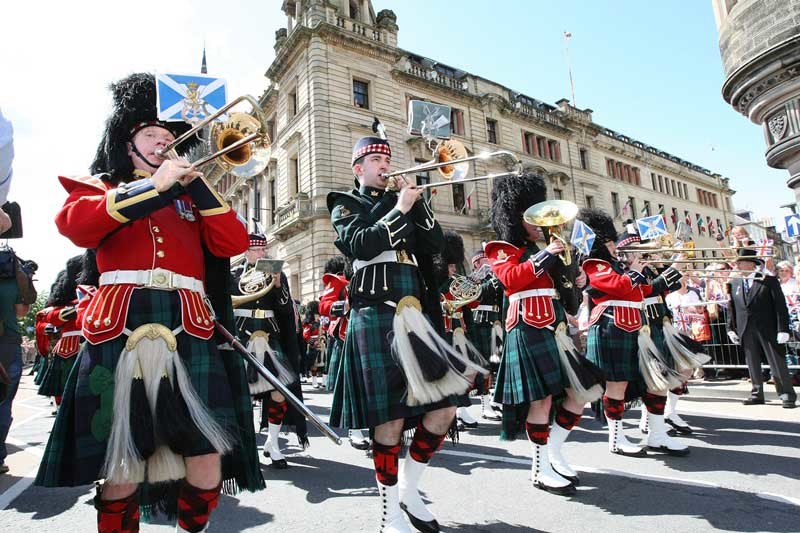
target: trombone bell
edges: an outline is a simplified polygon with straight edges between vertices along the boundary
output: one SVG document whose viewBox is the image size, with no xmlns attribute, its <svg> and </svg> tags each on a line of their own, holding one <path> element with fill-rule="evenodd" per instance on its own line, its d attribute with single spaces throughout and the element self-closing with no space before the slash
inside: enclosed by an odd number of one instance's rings
<svg viewBox="0 0 800 533">
<path fill-rule="evenodd" d="M 465 177 L 469 169 L 469 163 L 460 160 L 465 160 L 468 156 L 465 146 L 461 142 L 454 139 L 442 141 L 436 148 L 435 153 L 435 161 L 441 163 L 448 163 L 452 161 L 455 163 L 439 167 L 437 170 L 443 179 L 459 181 Z"/>
<path fill-rule="evenodd" d="M 570 244 L 559 234 L 559 227 L 572 220 L 577 216 L 579 209 L 577 205 L 571 202 L 563 200 L 549 200 L 535 204 L 527 209 L 523 214 L 523 220 L 529 224 L 541 227 L 547 227 L 549 230 L 551 241 L 558 240 L 564 243 L 565 247 L 564 253 L 559 256 L 564 264 L 568 266 L 571 262 Z"/>
</svg>

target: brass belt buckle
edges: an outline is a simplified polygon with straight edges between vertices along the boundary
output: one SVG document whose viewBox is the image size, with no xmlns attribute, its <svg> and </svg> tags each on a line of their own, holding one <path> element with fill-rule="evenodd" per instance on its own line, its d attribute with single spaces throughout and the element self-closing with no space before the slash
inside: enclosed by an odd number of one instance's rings
<svg viewBox="0 0 800 533">
<path fill-rule="evenodd" d="M 399 263 L 408 264 L 414 264 L 407 252 L 406 250 L 398 250 L 396 253 L 397 262 Z"/>
<path fill-rule="evenodd" d="M 157 289 L 168 290 L 173 288 L 173 273 L 167 270 L 158 268 L 150 271 L 150 280 L 148 287 Z"/>
<path fill-rule="evenodd" d="M 262 309 L 254 309 L 253 312 L 253 318 L 258 319 L 265 319 L 266 317 L 266 311 Z"/>
</svg>

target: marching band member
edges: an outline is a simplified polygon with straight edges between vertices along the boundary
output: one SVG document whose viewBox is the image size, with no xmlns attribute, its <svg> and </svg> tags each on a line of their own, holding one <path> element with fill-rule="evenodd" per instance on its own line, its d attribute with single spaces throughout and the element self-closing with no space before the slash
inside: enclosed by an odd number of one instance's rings
<svg viewBox="0 0 800 533">
<path fill-rule="evenodd" d="M 81 326 L 77 319 L 78 315 L 76 292 L 78 281 L 82 265 L 82 256 L 78 255 L 68 260 L 66 268 L 51 287 L 43 322 L 51 324 L 59 329 L 61 333 L 59 340 L 51 351 L 53 359 L 46 377 L 43 381 L 39 390 L 40 395 L 54 397 L 56 406 L 60 406 L 67 378 L 75 361 L 82 339 L 80 335 Z"/>
<path fill-rule="evenodd" d="M 438 334 L 430 321 L 441 322 L 437 289 L 431 276 L 432 264 L 430 254 L 441 252 L 443 245 L 442 231 L 420 189 L 400 178 L 398 182 L 399 193 L 386 192 L 392 151 L 387 140 L 380 137 L 364 137 L 354 145 L 351 164 L 359 187 L 348 193 L 334 192 L 328 194 L 328 206 L 337 236 L 335 243 L 345 256 L 353 262 L 354 271 L 349 294 L 351 308 L 340 370 L 334 394 L 330 420 L 333 426 L 374 429 L 373 458 L 383 511 L 381 531 L 388 533 L 410 532 L 401 512 L 401 506 L 415 527 L 423 531 L 439 531 L 438 523 L 421 499 L 418 486 L 425 468 L 445 437 L 454 419 L 456 395 L 467 391 L 471 379 L 464 372 L 476 372 Z M 398 473 L 401 433 L 406 425 L 412 427 L 416 426 L 407 457 Z"/>
<path fill-rule="evenodd" d="M 95 177 L 59 179 L 69 195 L 55 220 L 59 231 L 78 246 L 95 249 L 99 284 L 82 324 L 86 340 L 68 380 L 63 400 L 35 482 L 48 487 L 85 485 L 105 478 L 95 499 L 99 532 L 126 532 L 139 530 L 140 507 L 149 514 L 163 508 L 177 514 L 179 531 L 205 531 L 210 514 L 217 505 L 221 488 L 257 490 L 265 486 L 259 469 L 246 376 L 241 358 L 220 356 L 214 336 L 214 318 L 204 302 L 205 294 L 215 295 L 218 289 L 203 282 L 212 274 L 205 264 L 204 247 L 217 257 L 230 257 L 247 249 L 247 233 L 243 224 L 195 168 L 184 159 L 164 160 L 156 153 L 189 125 L 157 121 L 155 81 L 151 74 L 134 74 L 112 85 L 114 107 L 92 166 Z M 172 484 L 176 490 L 161 490 Z M 140 484 L 152 486 L 138 491 Z"/>
<path fill-rule="evenodd" d="M 304 368 L 311 372 L 312 389 L 319 389 L 322 384 L 323 375 L 325 363 L 324 361 L 325 353 L 325 335 L 324 330 L 321 324 L 321 318 L 318 301 L 311 301 L 306 306 L 306 311 L 303 323 L 303 337 L 307 344 L 306 354 L 304 360 Z"/>
<path fill-rule="evenodd" d="M 663 377 L 670 372 L 652 339 L 650 329 L 643 314 L 644 298 L 677 287 L 681 276 L 674 268 L 668 268 L 648 285 L 640 258 L 636 256 L 627 266 L 616 259 L 617 232 L 612 219 L 600 209 L 582 209 L 577 217 L 592 229 L 596 235 L 589 257 L 581 264 L 589 280 L 590 310 L 587 357 L 605 371 L 607 379 L 603 405 L 609 428 L 609 448 L 612 453 L 636 457 L 646 456 L 645 450 L 629 442 L 623 434 L 622 419 L 626 398 L 642 397 L 648 412 L 649 428 L 647 443 L 649 448 L 664 451 L 672 455 L 685 455 L 690 452 L 688 448 L 669 437 L 664 429 L 664 411 L 667 389 L 676 386 Z M 624 234 L 621 243 L 627 243 Z"/>
<path fill-rule="evenodd" d="M 448 230 L 444 233 L 445 241 L 445 249 L 436 262 L 438 277 L 444 279 L 439 284 L 442 306 L 442 317 L 444 325 L 444 337 L 460 353 L 482 367 L 488 368 L 488 363 L 470 341 L 472 330 L 472 316 L 468 304 L 456 307 L 454 303 L 458 299 L 450 292 L 457 275 L 463 275 L 463 264 L 465 260 L 463 238 L 453 230 Z M 456 413 L 456 418 L 459 430 L 465 428 L 473 429 L 478 427 L 478 422 L 471 415 L 468 409 L 471 404 L 469 392 L 459 396 L 459 402 Z M 482 390 L 485 379 L 484 375 L 477 374 L 474 387 Z"/>
<path fill-rule="evenodd" d="M 273 273 L 271 278 L 255 269 L 258 260 L 266 258 L 267 238 L 258 232 L 248 236 L 248 247 L 244 254 L 244 261 L 232 271 L 236 304 L 234 311 L 237 337 L 286 387 L 296 385 L 299 389 L 299 377 L 290 360 L 298 350 L 290 350 L 296 342 L 293 325 L 294 317 L 294 308 L 285 273 Z M 262 401 L 262 427 L 268 427 L 268 436 L 263 448 L 263 455 L 270 459 L 272 468 L 286 469 L 288 464 L 279 447 L 279 434 L 290 407 L 284 396 L 252 368 L 248 366 L 248 377 L 250 393 Z M 301 445 L 305 447 L 307 441 L 304 424 L 301 428 L 296 428 Z"/>
<path fill-rule="evenodd" d="M 480 282 L 481 290 L 479 299 L 470 306 L 473 324 L 471 331 L 471 340 L 478 350 L 489 363 L 490 372 L 485 381 L 481 398 L 481 417 L 487 420 L 499 421 L 502 416 L 492 408 L 492 397 L 490 393 L 492 386 L 492 378 L 497 375 L 502 351 L 504 331 L 501 320 L 501 313 L 503 301 L 503 287 L 492 271 L 482 247 L 474 252 L 471 261 L 473 268 L 472 276 Z"/>
<path fill-rule="evenodd" d="M 533 448 L 531 479 L 535 487 L 557 494 L 566 495 L 575 494 L 578 476 L 562 456 L 561 448 L 569 433 L 580 420 L 586 398 L 578 399 L 573 388 L 572 365 L 566 358 L 573 356 L 562 353 L 562 347 L 572 346 L 566 335 L 566 318 L 559 288 L 574 292 L 574 278 L 562 280 L 563 264 L 558 255 L 565 251 L 565 245 L 556 239 L 541 251 L 535 243 L 541 236 L 541 230 L 523 219 L 523 212 L 529 207 L 545 199 L 546 189 L 541 176 L 524 174 L 518 177 L 508 177 L 496 182 L 492 195 L 492 225 L 500 240 L 485 244 L 485 252 L 494 273 L 502 284 L 509 304 L 505 324 L 506 335 L 495 392 L 495 401 L 524 412 L 526 432 Z M 556 423 L 550 428 L 550 414 L 554 397 L 556 401 Z M 568 298 L 573 305 L 577 310 L 577 293 Z M 595 386 L 595 399 L 599 394 L 599 386 Z M 504 427 L 504 436 L 509 439 L 508 429 Z"/>
<path fill-rule="evenodd" d="M 324 288 L 319 305 L 320 313 L 324 316 L 328 316 L 330 321 L 327 330 L 328 336 L 326 360 L 328 366 L 327 379 L 327 389 L 333 393 L 340 375 L 343 348 L 346 335 L 349 310 L 349 285 L 352 274 L 352 265 L 342 254 L 329 259 L 326 263 L 322 280 L 324 284 Z M 349 429 L 348 435 L 351 446 L 359 450 L 368 450 L 371 446 L 367 429 Z"/>
<path fill-rule="evenodd" d="M 664 422 L 672 427 L 671 434 L 677 433 L 687 435 L 692 433 L 692 428 L 677 414 L 677 402 L 683 394 L 694 369 L 699 368 L 711 359 L 703 351 L 702 345 L 678 330 L 673 324 L 673 316 L 668 303 L 668 294 L 673 295 L 677 293 L 666 290 L 659 292 L 654 288 L 650 295 L 645 297 L 643 301 L 646 322 L 649 326 L 651 338 L 670 368 L 678 373 L 677 379 L 681 382 L 668 391 L 664 413 Z M 629 266 L 639 256 L 641 260 L 651 260 L 650 254 L 623 251 L 626 246 L 637 246 L 643 243 L 633 224 L 628 224 L 625 231 L 620 237 L 617 243 L 621 261 Z M 653 283 L 661 273 L 667 272 L 667 268 L 651 262 L 652 266 L 643 264 L 641 272 L 649 283 Z M 639 427 L 643 434 L 648 434 L 648 442 L 651 436 L 650 421 L 653 416 L 644 404 Z M 681 276 L 678 288 L 685 287 L 686 279 Z M 658 440 L 662 438 L 652 434 L 653 439 Z M 666 431 L 666 427 L 660 426 L 660 430 Z"/>
</svg>

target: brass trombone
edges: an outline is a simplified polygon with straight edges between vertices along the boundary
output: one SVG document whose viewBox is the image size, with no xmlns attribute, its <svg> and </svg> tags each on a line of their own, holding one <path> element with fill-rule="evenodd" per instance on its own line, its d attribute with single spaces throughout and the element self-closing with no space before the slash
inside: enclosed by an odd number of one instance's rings
<svg viewBox="0 0 800 533">
<path fill-rule="evenodd" d="M 509 150 L 500 150 L 492 152 L 479 154 L 474 156 L 468 156 L 466 149 L 462 143 L 454 139 L 440 141 L 433 149 L 434 156 L 432 160 L 415 166 L 382 175 L 388 179 L 386 191 L 399 191 L 395 178 L 400 175 L 419 172 L 425 172 L 436 169 L 445 181 L 419 185 L 417 188 L 422 189 L 457 183 L 463 183 L 510 176 L 518 176 L 522 174 L 523 168 L 521 160 Z M 503 157 L 513 161 L 514 170 L 469 178 L 465 178 L 471 161 L 495 159 Z"/>
<path fill-rule="evenodd" d="M 523 218 L 527 223 L 538 226 L 548 228 L 551 241 L 558 240 L 564 243 L 564 253 L 559 256 L 566 267 L 571 264 L 570 243 L 563 238 L 559 233 L 562 226 L 572 220 L 577 216 L 579 209 L 577 205 L 571 202 L 564 200 L 548 200 L 529 207 L 523 214 Z"/>
<path fill-rule="evenodd" d="M 263 171 L 268 162 L 270 140 L 266 127 L 267 121 L 257 101 L 249 95 L 243 95 L 230 102 L 211 115 L 196 124 L 189 130 L 161 149 L 156 151 L 157 157 L 174 159 L 178 157 L 176 148 L 191 137 L 196 136 L 205 142 L 212 153 L 193 162 L 195 168 L 220 158 L 219 164 L 224 172 L 230 172 L 238 177 L 251 177 Z M 253 113 L 231 112 L 226 122 L 211 125 L 209 139 L 203 139 L 197 134 L 204 128 L 229 110 L 244 101 L 251 105 Z"/>
</svg>

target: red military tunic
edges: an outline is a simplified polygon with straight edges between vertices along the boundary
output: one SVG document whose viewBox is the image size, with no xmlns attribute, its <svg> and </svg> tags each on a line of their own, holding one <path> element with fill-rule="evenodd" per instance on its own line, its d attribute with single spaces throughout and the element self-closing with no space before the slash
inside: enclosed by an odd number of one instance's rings
<svg viewBox="0 0 800 533">
<path fill-rule="evenodd" d="M 348 320 L 346 315 L 336 315 L 332 314 L 334 303 L 346 301 L 348 297 L 349 281 L 342 275 L 327 273 L 322 278 L 325 287 L 322 295 L 319 301 L 319 315 L 328 317 L 330 321 L 327 332 L 331 337 L 338 338 L 343 341 L 346 333 Z"/>
<path fill-rule="evenodd" d="M 80 333 L 81 328 L 78 321 L 78 315 L 75 305 L 78 303 L 76 299 L 71 306 L 60 306 L 48 308 L 44 317 L 44 321 L 60 328 L 61 335 L 53 349 L 53 355 L 66 359 L 75 355 L 79 352 L 81 338 Z"/>
<path fill-rule="evenodd" d="M 589 323 L 594 325 L 609 307 L 613 307 L 613 317 L 615 326 L 625 331 L 632 332 L 638 331 L 642 325 L 642 311 L 644 307 L 644 299 L 652 294 L 654 288 L 647 283 L 643 275 L 633 272 L 622 274 L 616 272 L 608 261 L 597 259 L 587 259 L 582 265 L 591 287 L 604 293 L 600 296 L 591 296 L 594 307 L 590 316 Z"/>
<path fill-rule="evenodd" d="M 94 177 L 78 178 L 59 177 L 69 195 L 55 221 L 60 232 L 80 247 L 95 248 L 101 283 L 83 321 L 83 334 L 90 343 L 95 344 L 116 338 L 123 332 L 127 310 L 133 290 L 138 287 L 173 289 L 176 276 L 183 276 L 183 288 L 176 288 L 181 298 L 183 327 L 188 334 L 207 340 L 213 335 L 213 318 L 203 300 L 204 258 L 201 243 L 216 257 L 229 257 L 245 251 L 249 245 L 247 231 L 236 215 L 201 177 L 197 185 L 207 197 L 216 196 L 215 207 L 202 209 L 189 194 L 182 194 L 166 205 L 137 218 L 126 216 L 136 205 L 157 199 L 159 195 L 153 189 L 147 190 L 148 179 L 115 187 Z M 117 271 L 142 271 L 142 278 L 135 282 L 128 280 L 103 282 L 102 274 Z M 138 194 L 135 189 L 137 183 L 144 185 L 145 192 Z"/>
<path fill-rule="evenodd" d="M 523 247 L 517 247 L 505 241 L 491 241 L 483 248 L 493 271 L 505 289 L 505 293 L 510 301 L 505 324 L 506 331 L 511 331 L 518 322 L 520 315 L 525 323 L 536 328 L 543 328 L 551 325 L 557 320 L 553 300 L 557 294 L 553 280 L 545 270 L 545 263 L 553 257 L 544 250 L 521 262 L 521 258 L 527 249 Z"/>
</svg>

